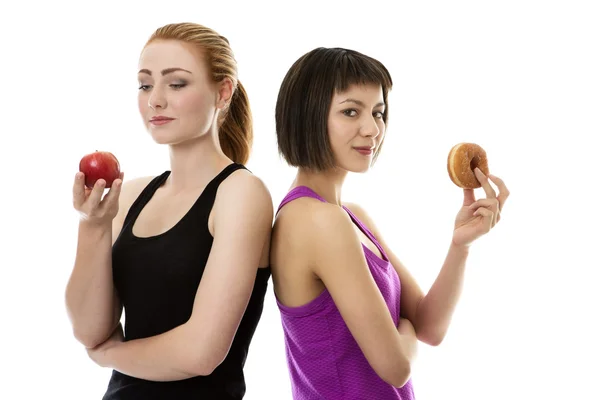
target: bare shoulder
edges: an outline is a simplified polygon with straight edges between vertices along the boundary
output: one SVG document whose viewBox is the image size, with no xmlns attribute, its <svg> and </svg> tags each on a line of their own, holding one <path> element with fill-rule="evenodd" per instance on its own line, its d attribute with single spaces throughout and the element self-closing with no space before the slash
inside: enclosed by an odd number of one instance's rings
<svg viewBox="0 0 600 400">
<path fill-rule="evenodd" d="M 381 236 L 374 221 L 363 207 L 356 203 L 348 202 L 343 205 L 348 208 L 362 223 L 366 225 L 369 230 L 376 236 L 378 240 L 382 240 Z"/>
<path fill-rule="evenodd" d="M 217 204 L 224 204 L 228 205 L 237 204 L 238 208 L 247 206 L 251 208 L 259 207 L 271 212 L 272 216 L 273 205 L 272 198 L 267 186 L 261 179 L 252 173 L 243 169 L 241 169 L 234 172 L 222 182 L 217 191 Z"/>
<path fill-rule="evenodd" d="M 347 243 L 348 238 L 353 238 L 354 232 L 352 222 L 349 216 L 341 207 L 331 204 L 322 202 L 316 199 L 306 197 L 294 200 L 285 206 L 279 215 L 275 224 L 278 235 L 284 239 L 288 246 L 302 247 L 305 255 L 313 255 L 311 264 L 317 262 L 318 254 L 322 251 L 333 250 L 332 245 L 337 244 Z"/>
<path fill-rule="evenodd" d="M 240 169 L 235 171 L 222 182 L 217 190 L 213 211 L 209 219 L 209 228 L 215 239 L 214 246 L 215 251 L 230 252 L 235 248 L 239 254 L 244 254 L 248 257 L 258 251 L 260 259 L 256 261 L 263 265 L 268 264 L 269 245 L 273 219 L 273 205 L 270 192 L 262 180 L 247 170 Z"/>
<path fill-rule="evenodd" d="M 349 219 L 343 209 L 333 204 L 323 202 L 317 199 L 309 197 L 301 197 L 287 204 L 282 210 L 280 214 L 284 223 L 289 224 L 293 223 L 294 225 L 316 230 L 339 222 L 340 220 Z"/>
<path fill-rule="evenodd" d="M 122 187 L 120 197 L 119 199 L 120 205 L 131 205 L 137 198 L 148 184 L 156 177 L 154 176 L 144 176 L 125 181 Z"/>
<path fill-rule="evenodd" d="M 323 207 L 314 215 L 313 226 L 311 232 L 312 241 L 316 250 L 316 255 L 320 258 L 324 257 L 329 261 L 323 265 L 331 265 L 330 258 L 335 257 L 341 253 L 347 251 L 356 252 L 360 255 L 362 251 L 359 238 L 356 234 L 353 223 L 349 215 L 343 208 L 333 205 L 328 205 L 328 207 Z"/>
<path fill-rule="evenodd" d="M 350 202 L 344 202 L 344 206 L 346 207 L 359 218 L 362 219 L 370 219 L 369 215 L 363 207 L 356 203 Z"/>
</svg>

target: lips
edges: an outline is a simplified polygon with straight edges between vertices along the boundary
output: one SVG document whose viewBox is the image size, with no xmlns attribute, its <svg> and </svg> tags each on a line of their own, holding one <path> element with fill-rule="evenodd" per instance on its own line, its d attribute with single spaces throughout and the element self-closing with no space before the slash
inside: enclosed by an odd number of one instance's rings
<svg viewBox="0 0 600 400">
<path fill-rule="evenodd" d="M 373 153 L 373 149 L 372 147 L 364 146 L 362 147 L 354 147 L 354 149 L 358 152 L 363 155 L 370 155 Z"/>
<path fill-rule="evenodd" d="M 158 126 L 167 124 L 173 120 L 175 119 L 173 118 L 172 118 L 161 116 L 156 116 L 152 118 L 151 117 L 150 124 L 151 124 L 155 126 Z"/>
</svg>

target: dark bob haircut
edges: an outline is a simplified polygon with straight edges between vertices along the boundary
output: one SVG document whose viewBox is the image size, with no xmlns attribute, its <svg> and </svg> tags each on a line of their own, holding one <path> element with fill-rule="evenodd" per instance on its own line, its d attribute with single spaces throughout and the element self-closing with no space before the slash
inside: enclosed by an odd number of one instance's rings
<svg viewBox="0 0 600 400">
<path fill-rule="evenodd" d="M 327 131 L 327 121 L 333 95 L 337 92 L 342 92 L 355 84 L 372 84 L 381 85 L 386 108 L 382 119 L 387 124 L 388 106 L 388 93 L 392 86 L 392 79 L 389 72 L 381 62 L 356 51 L 342 48 L 325 48 L 321 47 L 308 52 L 297 60 L 288 71 L 281 85 L 277 100 L 275 113 L 277 140 L 279 152 L 289 165 L 319 171 L 326 170 L 336 166 Z M 375 162 L 381 148 L 381 144 L 373 158 Z"/>
</svg>

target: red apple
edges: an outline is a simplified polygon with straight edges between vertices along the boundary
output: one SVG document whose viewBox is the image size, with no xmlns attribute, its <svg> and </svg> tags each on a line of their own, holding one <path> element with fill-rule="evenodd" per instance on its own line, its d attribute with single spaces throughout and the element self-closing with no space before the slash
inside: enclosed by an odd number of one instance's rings
<svg viewBox="0 0 600 400">
<path fill-rule="evenodd" d="M 120 177 L 120 165 L 116 157 L 111 152 L 97 151 L 86 155 L 81 160 L 79 166 L 79 170 L 85 174 L 85 185 L 91 189 L 93 187 L 97 180 L 102 179 L 106 181 L 106 188 L 110 188 L 113 182 Z"/>
</svg>

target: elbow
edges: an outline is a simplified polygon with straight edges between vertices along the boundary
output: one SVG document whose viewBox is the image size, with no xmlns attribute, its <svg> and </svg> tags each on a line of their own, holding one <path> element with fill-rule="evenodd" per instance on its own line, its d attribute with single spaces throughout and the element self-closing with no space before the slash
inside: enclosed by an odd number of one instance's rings
<svg viewBox="0 0 600 400">
<path fill-rule="evenodd" d="M 73 330 L 73 334 L 76 340 L 80 343 L 85 347 L 90 349 L 96 347 L 104 342 L 108 337 L 103 336 L 98 334 L 80 329 L 74 328 Z"/>
<path fill-rule="evenodd" d="M 421 342 L 433 347 L 439 346 L 443 341 L 445 337 L 445 332 L 437 331 L 439 332 L 433 331 L 428 331 L 422 330 L 424 331 L 417 332 L 417 339 Z"/>
<path fill-rule="evenodd" d="M 433 347 L 435 347 L 439 346 L 442 342 L 444 337 L 443 336 L 439 336 L 423 342 Z"/>
<path fill-rule="evenodd" d="M 77 323 L 72 319 L 72 333 L 75 339 L 85 347 L 90 349 L 96 347 L 101 344 L 105 342 L 111 335 L 114 330 L 109 328 L 107 329 L 100 326 L 90 326 L 89 324 Z"/>
<path fill-rule="evenodd" d="M 212 349 L 207 353 L 200 357 L 196 356 L 192 361 L 190 371 L 191 376 L 207 376 L 211 375 L 218 366 L 224 361 L 226 354 L 223 354 L 216 349 Z M 203 354 L 202 352 L 197 352 L 196 355 Z"/>
<path fill-rule="evenodd" d="M 405 358 L 400 358 L 395 365 L 390 365 L 384 373 L 379 375 L 385 382 L 396 388 L 400 388 L 406 385 L 409 380 L 411 376 L 411 366 L 409 361 Z"/>
</svg>

